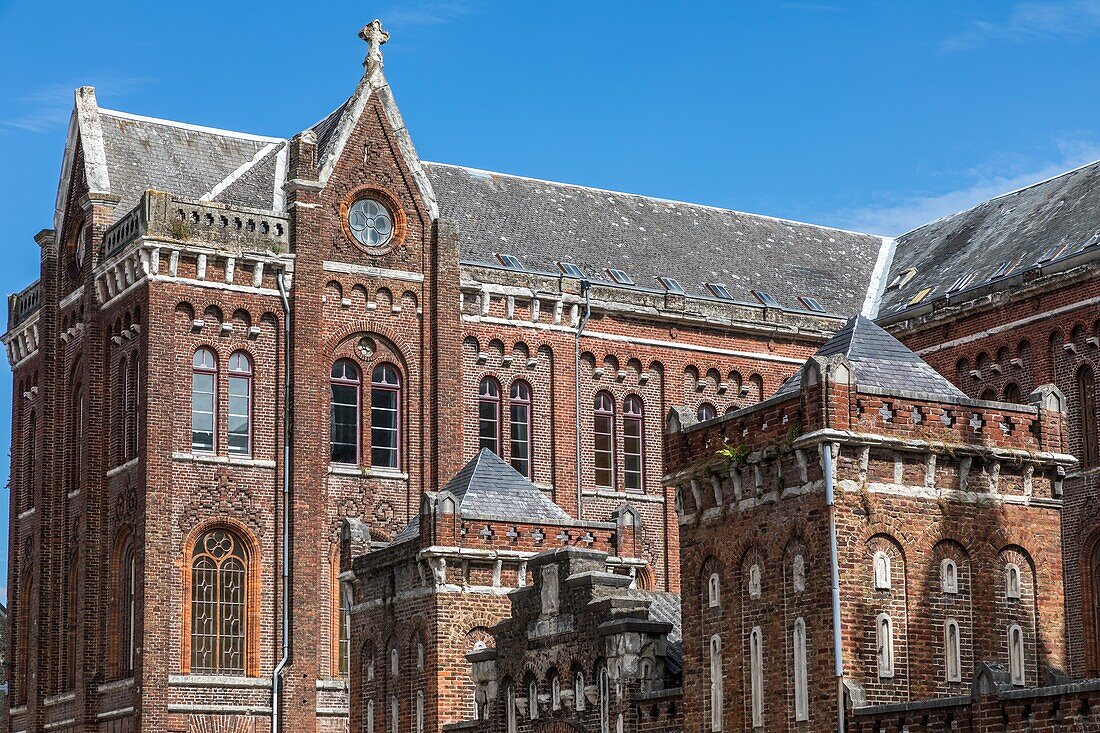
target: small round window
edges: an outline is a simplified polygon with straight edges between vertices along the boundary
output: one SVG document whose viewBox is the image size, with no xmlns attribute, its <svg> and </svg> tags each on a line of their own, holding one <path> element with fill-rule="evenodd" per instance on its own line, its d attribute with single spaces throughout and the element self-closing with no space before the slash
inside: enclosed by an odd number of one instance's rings
<svg viewBox="0 0 1100 733">
<path fill-rule="evenodd" d="M 393 233 L 393 222 L 391 214 L 387 207 L 378 201 L 370 198 L 363 198 L 355 202 L 348 211 L 348 225 L 352 234 L 359 243 L 369 247 L 378 247 L 386 244 L 390 239 Z"/>
</svg>

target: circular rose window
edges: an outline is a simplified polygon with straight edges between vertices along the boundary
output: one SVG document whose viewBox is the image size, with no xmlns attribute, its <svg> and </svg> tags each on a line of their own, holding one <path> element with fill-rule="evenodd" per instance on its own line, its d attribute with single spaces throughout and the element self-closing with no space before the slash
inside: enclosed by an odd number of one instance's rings
<svg viewBox="0 0 1100 733">
<path fill-rule="evenodd" d="M 388 208 L 380 202 L 371 198 L 363 198 L 356 201 L 348 211 L 348 226 L 352 234 L 359 243 L 365 246 L 373 248 L 385 245 L 392 238 L 394 228 L 392 216 Z"/>
</svg>

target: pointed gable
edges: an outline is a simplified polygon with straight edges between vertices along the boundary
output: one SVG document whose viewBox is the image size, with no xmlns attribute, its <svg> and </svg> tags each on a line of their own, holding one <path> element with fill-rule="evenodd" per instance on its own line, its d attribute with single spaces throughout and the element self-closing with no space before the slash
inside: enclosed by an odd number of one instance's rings
<svg viewBox="0 0 1100 733">
<path fill-rule="evenodd" d="M 940 400 L 951 401 L 968 398 L 965 394 L 911 350 L 872 321 L 862 316 L 850 318 L 846 325 L 823 345 L 816 354 L 823 357 L 845 355 L 852 364 L 856 384 L 861 387 L 868 387 L 887 392 L 918 392 Z M 800 389 L 802 373 L 802 369 L 782 384 L 775 396 L 793 395 Z"/>
</svg>

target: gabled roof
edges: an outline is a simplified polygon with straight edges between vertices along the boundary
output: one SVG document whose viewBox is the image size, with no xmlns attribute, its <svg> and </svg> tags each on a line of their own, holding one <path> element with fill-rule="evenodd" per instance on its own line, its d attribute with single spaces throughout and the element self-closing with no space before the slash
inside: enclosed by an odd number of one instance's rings
<svg viewBox="0 0 1100 733">
<path fill-rule="evenodd" d="M 674 277 L 689 295 L 714 298 L 704 283 L 723 283 L 737 301 L 760 305 L 752 290 L 769 292 L 785 309 L 805 309 L 798 296 L 816 297 L 831 314 L 860 313 L 883 239 L 874 236 L 706 206 L 533 179 L 426 161 L 425 168 L 439 202 L 441 216 L 459 224 L 461 257 L 464 261 L 499 266 L 498 253 L 517 256 L 525 269 L 558 274 L 558 261 L 574 262 L 593 280 L 611 281 L 606 268 L 622 269 L 642 288 L 663 292 L 658 276 Z"/>
<path fill-rule="evenodd" d="M 110 193 L 120 196 L 122 200 L 115 210 L 116 219 L 130 211 L 146 189 L 164 191 L 183 198 L 198 200 L 203 198 L 251 208 L 271 210 L 276 208 L 277 187 L 281 189 L 282 181 L 276 181 L 276 159 L 287 143 L 281 139 L 220 130 L 101 109 L 99 115 L 110 182 Z"/>
<path fill-rule="evenodd" d="M 1100 243 L 1100 165 L 1098 161 L 990 200 L 966 210 L 926 224 L 897 238 L 895 251 L 886 281 L 887 285 L 901 273 L 912 268 L 916 272 L 903 287 L 885 289 L 879 311 L 881 317 L 906 308 L 913 298 L 927 288 L 932 289 L 920 302 L 925 303 L 944 295 L 966 276 L 973 276 L 963 287 L 981 286 L 996 277 L 1011 275 L 1035 266 L 1047 254 L 1063 258 Z"/>
<path fill-rule="evenodd" d="M 825 357 L 843 354 L 851 362 L 857 387 L 870 387 L 889 392 L 923 393 L 935 399 L 950 401 L 968 398 L 965 394 L 908 348 L 876 324 L 863 316 L 854 317 L 818 350 L 817 355 Z M 783 383 L 774 396 L 784 396 L 796 394 L 800 388 L 803 370 L 801 370 Z"/>
<path fill-rule="evenodd" d="M 493 520 L 552 523 L 568 523 L 572 518 L 541 490 L 492 451 L 482 448 L 439 492 L 448 492 L 456 498 L 460 515 Z M 394 544 L 416 537 L 419 531 L 419 517 L 415 516 L 394 538 Z"/>
</svg>

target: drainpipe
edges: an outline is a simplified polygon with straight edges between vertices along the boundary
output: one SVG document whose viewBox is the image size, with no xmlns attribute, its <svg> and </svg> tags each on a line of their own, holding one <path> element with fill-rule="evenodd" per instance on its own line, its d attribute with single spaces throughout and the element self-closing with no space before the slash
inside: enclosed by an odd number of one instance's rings
<svg viewBox="0 0 1100 733">
<path fill-rule="evenodd" d="M 826 442 L 822 444 L 822 452 L 825 486 L 825 495 L 829 524 L 829 538 L 831 575 L 833 635 L 834 657 L 834 672 L 837 688 L 837 733 L 845 733 L 844 674 L 842 647 L 839 572 L 835 497 L 834 490 L 834 472 L 832 452 L 833 444 Z"/>
<path fill-rule="evenodd" d="M 282 730 L 280 717 L 281 697 L 281 675 L 289 660 L 289 575 L 290 557 L 289 550 L 290 528 L 291 458 L 291 444 L 293 432 L 291 421 L 291 381 L 290 377 L 291 335 L 291 312 L 284 280 L 284 270 L 277 273 L 277 283 L 282 303 L 284 323 L 284 433 L 282 499 L 283 503 L 281 564 L 280 573 L 282 588 L 281 598 L 282 654 L 272 674 L 271 690 L 272 694 L 272 733 L 278 733 Z"/>
<path fill-rule="evenodd" d="M 579 363 L 580 339 L 591 314 L 590 303 L 590 282 L 583 278 L 580 282 L 581 293 L 584 298 L 584 310 L 578 319 L 578 323 L 575 333 L 574 368 L 575 403 L 575 448 L 576 452 L 575 459 L 577 519 L 582 519 L 582 492 L 580 413 Z"/>
</svg>

